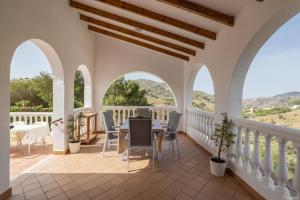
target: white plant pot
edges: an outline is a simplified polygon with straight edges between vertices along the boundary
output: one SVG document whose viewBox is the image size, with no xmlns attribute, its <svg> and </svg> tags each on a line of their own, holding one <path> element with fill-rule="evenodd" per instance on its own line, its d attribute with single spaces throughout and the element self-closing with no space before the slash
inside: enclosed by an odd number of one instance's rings
<svg viewBox="0 0 300 200">
<path fill-rule="evenodd" d="M 76 142 L 78 143 L 69 143 L 69 151 L 71 154 L 76 153 L 77 153 L 81 150 L 80 149 L 81 142 Z"/>
<path fill-rule="evenodd" d="M 220 163 L 210 160 L 214 157 L 210 157 L 212 158 L 209 158 L 210 164 L 210 171 L 212 175 L 217 176 L 224 176 L 225 172 L 226 165 L 226 161 L 223 162 L 225 163 Z"/>
</svg>

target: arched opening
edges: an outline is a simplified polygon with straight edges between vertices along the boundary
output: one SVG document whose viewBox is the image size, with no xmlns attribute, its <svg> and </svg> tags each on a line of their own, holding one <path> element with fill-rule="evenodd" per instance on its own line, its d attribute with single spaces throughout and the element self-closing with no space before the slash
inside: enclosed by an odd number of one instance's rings
<svg viewBox="0 0 300 200">
<path fill-rule="evenodd" d="M 249 119 L 265 123 L 289 127 L 300 128 L 298 124 L 299 118 L 297 118 L 298 114 L 299 83 L 298 76 L 300 69 L 297 65 L 300 61 L 299 56 L 300 49 L 299 42 L 299 38 L 300 30 L 298 25 L 300 21 L 300 14 L 294 16 L 293 9 L 289 12 L 284 12 L 277 15 L 271 20 L 257 33 L 244 50 L 233 73 L 230 91 L 229 108 L 232 116 L 242 116 Z M 289 184 L 295 175 L 296 158 L 296 151 L 291 141 L 286 146 L 287 163 Z M 272 146 L 273 166 L 277 165 L 279 147 L 275 137 L 272 141 Z M 264 145 L 264 138 L 260 137 L 259 143 Z M 263 149 L 259 153 L 264 156 Z M 250 139 L 253 142 L 253 132 Z"/>
<path fill-rule="evenodd" d="M 177 106 L 176 98 L 172 90 L 167 83 L 157 76 L 153 74 L 145 72 L 131 72 L 117 78 L 111 83 L 106 91 L 102 101 L 102 106 L 157 106 L 155 107 L 164 106 Z"/>
<path fill-rule="evenodd" d="M 300 69 L 298 65 L 300 61 L 299 55 L 300 51 L 300 40 L 298 36 L 300 33 L 300 29 L 298 25 L 300 22 L 300 15 L 297 15 L 290 20 L 277 30 L 259 50 L 250 66 L 245 80 L 243 92 L 243 105 L 242 116 L 253 120 L 268 123 L 295 128 L 300 128 L 299 120 L 300 112 L 300 92 L 299 79 Z"/>
<path fill-rule="evenodd" d="M 92 104 L 92 88 L 91 77 L 90 73 L 88 69 L 85 65 L 80 65 L 76 71 L 75 73 L 74 82 L 74 109 L 83 107 L 86 108 L 91 108 Z"/>
<path fill-rule="evenodd" d="M 192 106 L 203 111 L 214 112 L 215 108 L 214 88 L 212 79 L 210 73 L 208 69 L 204 64 L 198 71 L 194 81 L 192 93 Z"/>
<path fill-rule="evenodd" d="M 48 156 L 52 151 L 65 149 L 65 139 L 62 133 L 64 129 L 60 129 L 53 127 L 50 135 L 50 122 L 63 117 L 64 111 L 64 78 L 62 65 L 56 53 L 52 47 L 44 41 L 35 39 L 31 39 L 24 42 L 17 47 L 12 58 L 10 75 L 11 79 L 10 83 L 11 99 L 10 116 L 11 161 L 11 178 L 16 177 L 19 173 Z M 34 134 L 29 130 L 38 130 Z M 31 133 L 30 137 L 26 135 Z"/>
</svg>

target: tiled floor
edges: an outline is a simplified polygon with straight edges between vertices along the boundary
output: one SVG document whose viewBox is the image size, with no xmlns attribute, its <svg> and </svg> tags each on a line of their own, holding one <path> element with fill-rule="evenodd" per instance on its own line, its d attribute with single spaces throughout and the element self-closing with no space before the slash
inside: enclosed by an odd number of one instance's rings
<svg viewBox="0 0 300 200">
<path fill-rule="evenodd" d="M 156 172 L 152 172 L 150 159 L 140 159 L 130 162 L 131 173 L 127 173 L 127 162 L 121 161 L 115 150 L 110 150 L 103 159 L 100 151 L 102 146 L 98 144 L 81 147 L 81 153 L 77 154 L 62 156 L 53 156 L 30 173 L 25 174 L 16 179 L 11 183 L 13 188 L 13 199 L 54 199 L 52 200 L 75 199 L 81 200 L 90 199 L 149 199 L 177 199 L 181 200 L 190 199 L 200 199 L 204 200 L 215 199 L 220 199 L 225 200 L 229 199 L 244 200 L 253 199 L 244 189 L 239 186 L 232 177 L 228 176 L 217 178 L 210 175 L 208 158 L 209 154 L 204 151 L 193 143 L 187 136 L 180 135 L 180 145 L 182 158 L 178 160 L 176 154 L 168 149 L 164 149 L 164 157 L 162 161 L 155 163 Z M 136 152 L 136 155 L 142 154 L 142 152 Z"/>
<path fill-rule="evenodd" d="M 52 146 L 53 148 L 52 142 L 50 138 L 46 138 L 46 144 L 45 149 L 42 144 L 43 143 L 37 143 L 36 147 L 35 149 L 31 148 L 31 153 L 32 154 L 28 155 L 28 145 L 26 144 L 23 145 L 22 149 L 17 150 L 16 143 L 12 143 L 10 147 L 10 175 L 11 179 L 13 179 L 25 170 L 38 163 L 47 157 L 52 154 L 53 151 Z"/>
</svg>

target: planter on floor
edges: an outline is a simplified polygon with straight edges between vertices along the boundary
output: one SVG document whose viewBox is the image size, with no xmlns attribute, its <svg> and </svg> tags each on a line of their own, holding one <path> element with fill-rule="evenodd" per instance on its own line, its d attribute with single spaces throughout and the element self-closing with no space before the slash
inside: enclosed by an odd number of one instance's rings
<svg viewBox="0 0 300 200">
<path fill-rule="evenodd" d="M 80 149 L 81 142 L 78 142 L 74 143 L 69 143 L 69 151 L 71 154 L 75 153 L 79 153 Z"/>
<path fill-rule="evenodd" d="M 220 159 L 216 157 L 211 157 L 210 160 L 210 171 L 212 175 L 217 176 L 224 176 L 225 172 L 226 165 L 226 161 L 224 159 Z"/>
</svg>

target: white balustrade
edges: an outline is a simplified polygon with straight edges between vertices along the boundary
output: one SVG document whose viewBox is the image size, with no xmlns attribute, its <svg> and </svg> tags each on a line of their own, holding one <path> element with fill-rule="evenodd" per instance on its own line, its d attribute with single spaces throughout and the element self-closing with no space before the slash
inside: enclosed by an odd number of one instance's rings
<svg viewBox="0 0 300 200">
<path fill-rule="evenodd" d="M 255 190 L 267 199 L 277 200 L 281 199 L 290 200 L 300 200 L 300 130 L 291 128 L 258 122 L 241 118 L 234 118 L 233 120 L 232 130 L 236 136 L 234 148 L 229 151 L 235 153 L 234 159 L 226 157 L 228 162 L 232 164 L 228 165 L 234 172 Z M 186 111 L 186 133 L 204 148 L 214 154 L 214 149 L 211 144 L 210 137 L 214 129 L 214 118 L 212 113 L 201 111 L 194 108 L 188 108 Z M 296 164 L 295 171 L 295 175 L 293 178 L 293 184 L 290 184 L 288 177 L 288 172 L 287 154 L 286 150 L 288 141 L 294 144 L 297 153 L 295 160 Z M 273 164 L 276 160 L 277 164 L 275 171 Z M 276 156 L 272 155 L 272 151 L 274 154 L 274 148 L 279 149 L 275 151 Z M 264 146 L 264 151 L 261 152 L 260 147 Z M 263 155 L 263 159 L 261 158 L 261 154 Z"/>
<path fill-rule="evenodd" d="M 52 112 L 10 112 L 10 121 L 12 124 L 18 122 L 23 122 L 26 124 L 32 124 L 38 122 L 45 122 L 50 123 L 52 119 Z"/>
<path fill-rule="evenodd" d="M 104 112 L 108 110 L 112 110 L 113 112 L 113 117 L 115 121 L 116 124 L 119 124 L 123 122 L 129 118 L 127 117 L 135 117 L 136 115 L 136 109 L 139 108 L 149 108 L 149 111 L 150 109 L 152 119 L 157 119 L 161 120 L 164 124 L 168 123 L 168 120 L 169 112 L 174 111 L 178 111 L 178 108 L 176 107 L 164 107 L 144 106 L 102 106 L 100 112 L 100 113 Z M 102 117 L 100 114 L 100 119 L 101 121 Z"/>
<path fill-rule="evenodd" d="M 198 143 L 203 146 L 209 151 L 213 153 L 215 150 L 215 148 L 212 142 L 210 137 L 213 131 L 214 125 L 214 117 L 213 113 L 201 111 L 201 110 L 194 108 L 188 108 L 186 111 L 186 131 L 188 135 L 192 138 Z"/>
</svg>

